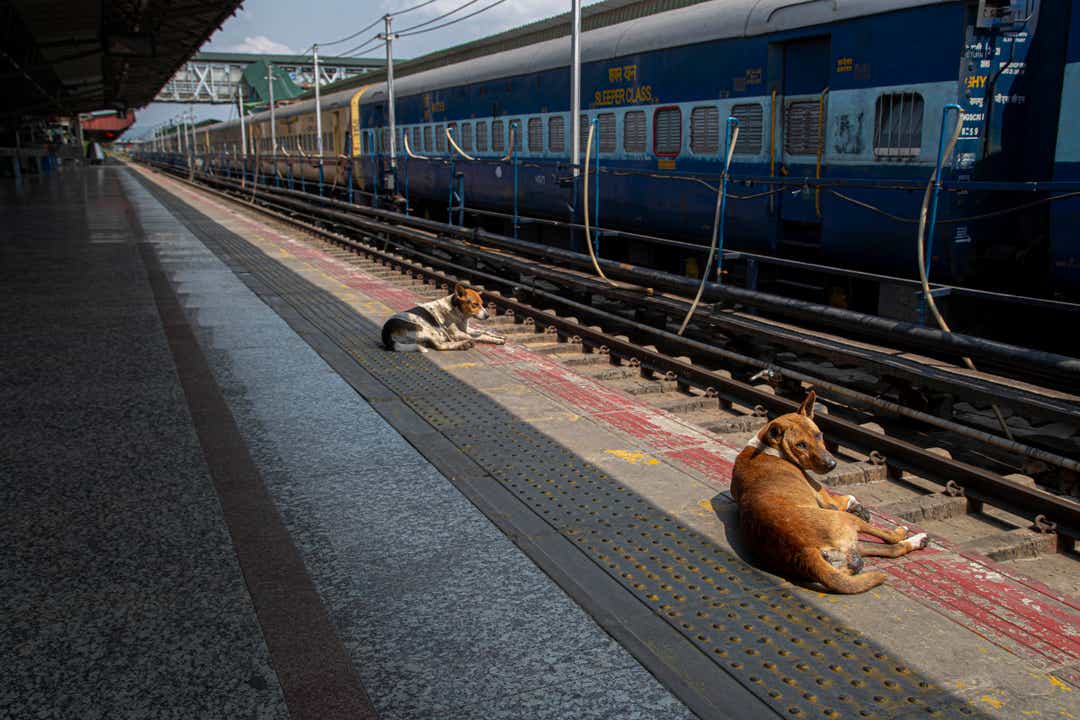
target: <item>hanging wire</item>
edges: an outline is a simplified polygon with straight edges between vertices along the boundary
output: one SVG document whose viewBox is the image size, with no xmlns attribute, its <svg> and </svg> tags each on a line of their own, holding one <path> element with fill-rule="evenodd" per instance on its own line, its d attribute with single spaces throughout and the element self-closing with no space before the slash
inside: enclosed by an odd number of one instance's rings
<svg viewBox="0 0 1080 720">
<path fill-rule="evenodd" d="M 442 24 L 427 28 L 422 30 L 416 29 L 424 26 L 455 13 L 479 1 L 480 0 L 470 0 L 455 9 L 443 15 L 421 24 L 405 29 L 397 34 L 402 37 L 426 33 L 444 28 L 478 15 L 506 1 L 507 0 L 498 0 L 473 12 Z"/>
</svg>

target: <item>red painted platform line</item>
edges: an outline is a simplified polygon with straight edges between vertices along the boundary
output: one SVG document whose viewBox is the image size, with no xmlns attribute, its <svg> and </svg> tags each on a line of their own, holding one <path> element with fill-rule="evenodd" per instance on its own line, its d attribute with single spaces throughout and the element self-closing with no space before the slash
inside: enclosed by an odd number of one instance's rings
<svg viewBox="0 0 1080 720">
<path fill-rule="evenodd" d="M 1064 680 L 1078 685 L 1074 666 L 1080 664 L 1080 614 L 1048 597 L 1023 590 L 1030 590 L 992 568 L 965 558 L 942 553 L 912 555 L 909 561 L 879 566 L 895 579 L 894 586 L 995 644 L 1017 655 L 1030 659 L 1035 666 L 1045 671 L 1061 670 Z"/>
<path fill-rule="evenodd" d="M 892 587 L 1021 658 L 1065 681 L 1080 688 L 1080 603 L 987 558 L 959 551 L 949 543 L 934 538 L 935 547 L 880 566 L 893 577 Z M 626 432 L 653 453 L 704 473 L 726 487 L 738 449 L 727 446 L 713 435 L 687 425 L 674 416 L 620 393 L 614 392 L 547 357 L 533 353 L 524 346 L 509 344 L 502 346 L 481 346 L 476 349 L 489 366 L 521 366 L 510 370 L 517 378 L 538 391 L 561 399 L 598 423 Z M 421 298 L 262 224 L 239 215 L 230 208 L 169 180 L 162 181 L 175 192 L 199 204 L 223 211 L 254 236 L 302 260 L 396 310 L 416 304 Z M 875 511 L 876 517 L 899 525 L 897 519 Z"/>
</svg>

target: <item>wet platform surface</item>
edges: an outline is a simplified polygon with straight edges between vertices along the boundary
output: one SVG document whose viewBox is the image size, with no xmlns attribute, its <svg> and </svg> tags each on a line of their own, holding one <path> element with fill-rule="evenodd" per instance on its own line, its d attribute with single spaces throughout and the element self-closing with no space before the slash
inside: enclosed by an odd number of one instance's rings
<svg viewBox="0 0 1080 720">
<path fill-rule="evenodd" d="M 664 413 L 643 407 L 517 345 L 428 355 L 387 353 L 376 346 L 377 328 L 387 314 L 418 301 L 413 293 L 168 179 L 139 180 L 139 171 L 105 167 L 85 187 L 68 176 L 37 207 L 68 200 L 70 245 L 90 245 L 80 221 L 100 211 L 136 249 L 116 248 L 116 262 L 140 299 L 156 302 L 138 272 L 165 279 L 231 417 L 260 488 L 306 575 L 292 585 L 311 602 L 291 611 L 306 619 L 323 612 L 330 658 L 337 640 L 346 668 L 324 684 L 346 696 L 354 680 L 379 717 L 691 717 L 691 709 L 704 717 L 1069 717 L 1079 713 L 1076 688 L 1080 645 L 1075 601 L 940 545 L 892 565 L 890 585 L 855 599 L 822 596 L 753 569 L 738 557 L 727 534 L 733 512 L 723 496 L 736 450 Z M 289 647 L 271 621 L 275 592 L 257 584 L 259 534 L 245 533 L 245 489 L 225 485 L 205 432 L 204 403 L 185 407 L 193 391 L 173 375 L 163 440 L 138 457 L 192 450 L 178 461 L 200 469 L 189 482 L 205 501 L 197 543 L 177 523 L 175 543 L 187 543 L 184 563 L 201 565 L 149 599 L 155 606 L 206 574 L 228 588 L 233 633 L 250 633 L 246 646 L 215 630 L 203 654 L 172 655 L 176 626 L 200 632 L 223 620 L 209 603 L 185 603 L 168 627 L 135 624 L 150 656 L 170 653 L 168 682 L 191 683 L 186 665 L 208 665 L 221 691 L 174 702 L 237 703 L 266 717 L 283 716 L 305 702 L 286 668 L 301 673 L 318 658 Z M 140 692 L 143 679 L 129 666 L 141 644 L 116 649 L 111 636 L 138 616 L 124 599 L 102 604 L 85 634 L 106 660 L 88 677 L 86 656 L 63 659 L 66 628 L 49 624 L 47 569 L 80 588 L 110 583 L 111 559 L 83 578 L 83 566 L 53 567 L 66 525 L 39 528 L 5 516 L 6 547 L 33 547 L 2 601 L 24 619 L 15 637 L 17 691 L 0 690 L 0 717 L 7 707 L 32 707 L 61 683 L 38 671 L 34 653 L 46 653 L 74 690 L 66 707 L 91 707 L 92 677 Z M 17 472 L 2 492 L 40 516 L 73 513 L 93 485 L 108 484 L 115 502 L 177 515 L 181 500 L 130 491 L 171 468 L 157 465 L 117 483 L 101 478 L 88 447 L 57 475 L 55 495 L 41 495 L 35 470 L 63 454 L 36 440 L 54 421 L 48 407 L 14 414 L 0 406 L 0 420 L 24 438 Z M 81 564 L 98 557 L 98 534 L 110 535 L 144 575 L 155 578 L 156 526 L 105 511 L 82 532 L 91 540 L 63 550 Z M 156 378 L 167 373 L 178 318 L 166 311 L 134 342 L 165 352 L 142 368 Z M 13 257 L 26 267 L 43 268 L 40 237 L 53 230 L 43 209 Z M 23 289 L 3 296 L 6 316 L 47 276 L 39 269 L 15 278 Z M 145 427 L 163 400 L 151 395 L 135 414 L 116 419 L 118 444 L 128 424 Z M 242 686 L 244 662 L 269 669 L 270 681 L 258 691 Z M 30 369 L 13 386 L 27 396 L 56 378 Z M 94 263 L 91 250 L 57 243 L 52 254 Z M 76 588 L 56 596 L 60 613 L 80 605 Z M 22 332 L 24 346 L 51 331 L 33 324 Z M 103 716 L 124 715 L 121 691 Z M 26 351 L 10 351 L 14 361 L 33 368 Z"/>
</svg>

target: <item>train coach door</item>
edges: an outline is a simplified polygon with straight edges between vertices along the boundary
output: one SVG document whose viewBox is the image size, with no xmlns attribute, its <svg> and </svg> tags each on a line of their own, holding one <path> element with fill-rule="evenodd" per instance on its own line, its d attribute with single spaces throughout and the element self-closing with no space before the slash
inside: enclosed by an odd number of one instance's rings
<svg viewBox="0 0 1080 720">
<path fill-rule="evenodd" d="M 822 36 L 791 41 L 781 45 L 782 67 L 777 101 L 780 116 L 777 151 L 780 174 L 788 179 L 822 177 L 826 132 L 826 93 L 830 72 L 830 37 Z M 813 186 L 796 192 L 792 189 L 780 194 L 779 208 L 778 251 L 781 256 L 817 261 L 821 255 L 821 227 L 820 194 Z"/>
</svg>

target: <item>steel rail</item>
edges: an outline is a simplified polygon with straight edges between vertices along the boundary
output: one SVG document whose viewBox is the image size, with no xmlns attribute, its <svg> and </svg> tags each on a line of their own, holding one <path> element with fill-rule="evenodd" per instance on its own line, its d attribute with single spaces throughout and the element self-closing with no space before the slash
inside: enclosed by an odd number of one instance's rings
<svg viewBox="0 0 1080 720">
<path fill-rule="evenodd" d="M 844 419 L 823 414 L 815 419 L 831 439 L 860 450 L 884 452 L 892 468 L 924 474 L 952 483 L 971 499 L 989 503 L 1032 521 L 1038 527 L 1051 527 L 1060 534 L 1073 540 L 1080 538 L 1080 504 L 1002 477 L 990 471 L 925 450 L 907 441 L 876 432 Z M 561 317 L 501 293 L 488 291 L 492 302 L 517 316 L 531 319 L 538 327 L 553 327 L 565 337 L 579 340 L 585 345 L 610 354 L 617 359 L 635 362 L 647 371 L 659 372 L 685 386 L 698 388 L 708 394 L 746 405 L 759 406 L 776 415 L 797 410 L 796 403 L 710 369 L 701 367 L 595 327 L 585 325 L 573 318 Z M 421 256 L 430 266 L 327 230 L 321 227 L 274 210 L 252 205 L 227 193 L 219 193 L 253 209 L 403 269 L 409 273 L 446 286 L 470 276 L 513 290 L 519 283 L 407 248 L 401 249 Z M 653 328 L 640 326 L 662 341 L 709 348 L 701 343 Z M 529 287 L 529 292 L 555 302 L 566 302 L 565 298 Z M 400 234 L 404 229 L 378 224 L 376 232 Z M 448 266 L 453 274 L 435 269 L 435 265 Z M 580 309 L 596 313 L 594 309 L 578 304 Z M 634 324 L 617 316 L 609 316 L 624 323 Z"/>
<path fill-rule="evenodd" d="M 698 313 L 699 321 L 738 333 L 755 333 L 781 345 L 818 352 L 847 360 L 878 365 L 887 374 L 902 375 L 922 383 L 953 391 L 974 401 L 1002 403 L 1035 416 L 1076 423 L 1080 417 L 1080 408 L 1065 401 L 1056 402 L 1050 398 L 991 381 L 974 378 L 958 371 L 912 367 L 914 363 L 880 353 L 872 353 L 836 343 L 820 338 L 810 338 L 769 324 L 736 317 L 724 310 Z M 324 219 L 341 226 L 361 227 L 369 231 L 376 229 L 350 210 L 353 206 L 335 201 L 328 203 L 319 198 L 320 204 L 340 207 L 340 211 L 323 207 Z M 636 297 L 635 301 L 642 305 L 655 306 L 661 312 L 674 315 L 686 314 L 686 305 L 669 298 L 659 297 Z M 583 276 L 573 279 L 578 286 L 589 285 L 591 293 L 627 300 L 626 291 L 590 282 Z M 295 193 L 286 193 L 282 199 L 283 205 L 311 213 L 310 196 L 294 197 Z M 452 238 L 437 233 L 431 238 L 417 236 L 417 240 L 426 244 L 452 242 Z M 523 272 L 535 274 L 539 268 L 533 263 L 524 267 Z M 509 262 L 508 256 L 488 256 L 492 262 Z M 401 219 L 399 215 L 380 210 L 375 215 Z M 782 362 L 773 362 L 775 366 L 789 371 Z M 409 227 L 414 224 L 397 223 L 393 227 Z M 469 243 L 470 251 L 482 249 Z M 231 182 L 218 179 L 220 185 Z M 461 229 L 454 226 L 446 226 L 456 231 Z"/>
<path fill-rule="evenodd" d="M 1022 377 L 1036 380 L 1053 388 L 1080 392 L 1080 359 L 957 333 L 949 333 L 904 322 L 710 282 L 706 284 L 705 298 L 710 301 L 725 301 L 759 309 L 814 325 L 838 328 L 850 335 L 889 341 L 891 345 L 901 340 L 907 349 L 918 350 L 935 357 L 953 360 L 965 356 L 985 360 L 997 367 L 1007 367 Z M 591 268 L 591 261 L 585 254 L 498 235 L 484 230 L 463 228 L 414 216 L 403 216 L 392 211 L 355 205 L 325 197 L 314 197 L 304 192 L 279 188 L 267 188 L 266 193 L 297 199 L 309 207 L 313 203 L 345 211 L 380 218 L 389 223 L 422 229 L 444 236 L 453 237 L 583 269 Z M 603 259 L 598 261 L 606 275 L 639 285 L 659 288 L 683 294 L 696 292 L 699 281 L 664 272 Z M 229 181 L 207 175 L 215 182 Z"/>
</svg>

